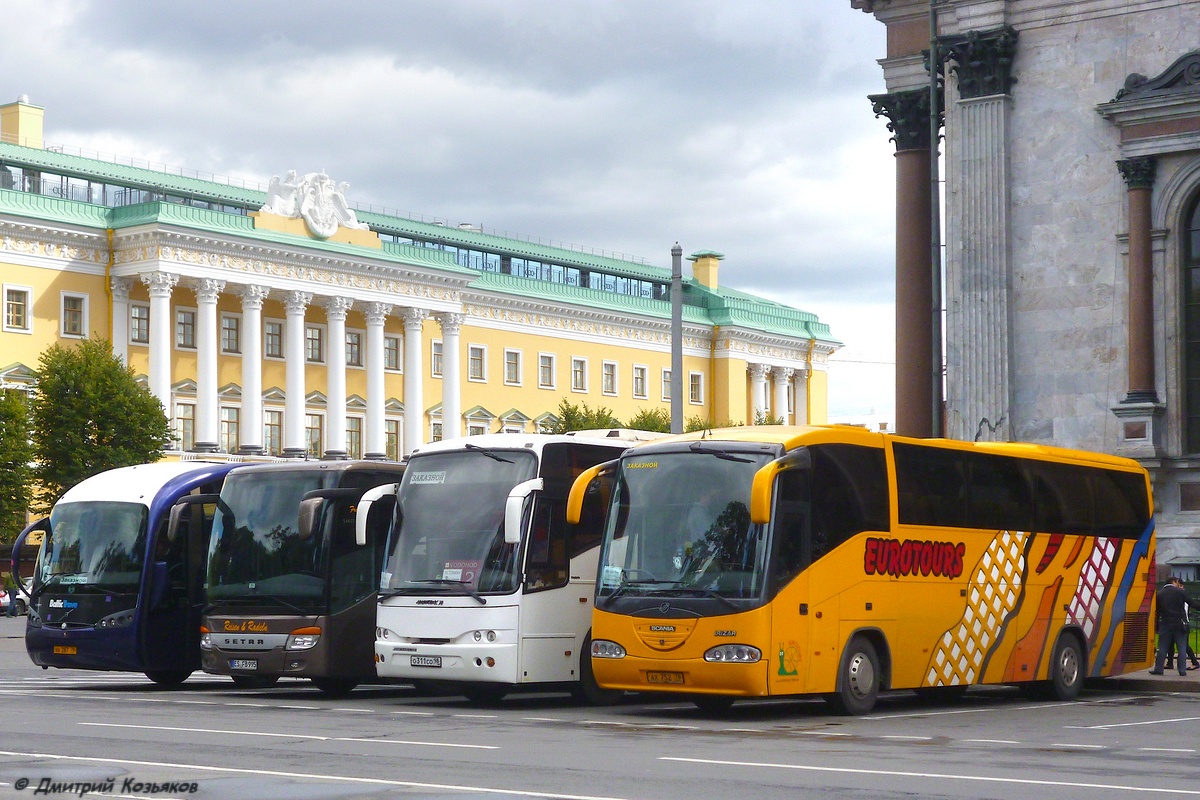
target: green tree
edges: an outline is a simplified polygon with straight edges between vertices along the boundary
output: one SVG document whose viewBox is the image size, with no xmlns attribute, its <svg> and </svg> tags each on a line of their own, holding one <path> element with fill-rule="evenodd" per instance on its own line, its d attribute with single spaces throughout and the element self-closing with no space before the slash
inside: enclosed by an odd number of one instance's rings
<svg viewBox="0 0 1200 800">
<path fill-rule="evenodd" d="M 550 427 L 550 432 L 558 434 L 579 430 L 622 427 L 621 422 L 613 416 L 610 409 L 600 406 L 593 410 L 584 402 L 577 406 L 569 402 L 566 398 L 562 398 L 556 412 L 558 420 L 556 424 Z"/>
<path fill-rule="evenodd" d="M 702 418 L 698 416 L 692 416 L 685 419 L 684 432 L 695 432 L 705 430 L 710 430 L 715 428 L 740 427 L 743 423 L 736 422 L 730 419 L 720 424 L 716 424 L 711 420 Z"/>
<path fill-rule="evenodd" d="M 39 361 L 37 393 L 33 401 L 32 437 L 36 464 L 34 474 L 39 485 L 37 499 L 41 508 L 48 509 L 66 490 L 82 480 L 107 469 L 156 461 L 171 439 L 169 422 L 158 399 L 136 382 L 134 372 L 119 361 L 107 340 L 84 340 L 69 348 L 56 344 L 44 351 Z"/>
<path fill-rule="evenodd" d="M 29 409 L 22 393 L 14 390 L 0 390 L 0 541 L 11 542 L 24 526 L 31 499 L 33 449 L 30 439 Z"/>
<path fill-rule="evenodd" d="M 670 433 L 671 421 L 669 412 L 661 407 L 656 409 L 643 409 L 628 421 L 626 427 L 636 430 L 666 433 Z"/>
<path fill-rule="evenodd" d="M 754 425 L 783 425 L 784 421 L 782 417 L 772 417 L 767 415 L 767 413 L 761 410 L 755 410 L 755 416 Z"/>
</svg>

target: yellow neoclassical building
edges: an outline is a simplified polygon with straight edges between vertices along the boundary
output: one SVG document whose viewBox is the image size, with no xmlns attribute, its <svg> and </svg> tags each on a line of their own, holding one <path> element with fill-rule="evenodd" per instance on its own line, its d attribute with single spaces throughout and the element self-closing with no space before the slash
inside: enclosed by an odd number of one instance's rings
<svg viewBox="0 0 1200 800">
<path fill-rule="evenodd" d="M 0 277 L 4 301 L 0 348 L 0 385 L 30 386 L 41 351 L 56 342 L 104 336 L 161 401 L 173 423 L 177 450 L 221 453 L 399 458 L 424 441 L 499 431 L 533 432 L 552 423 L 561 400 L 608 408 L 623 421 L 646 409 L 669 409 L 672 390 L 670 268 L 490 235 L 474 227 L 441 225 L 354 209 L 346 204 L 345 187 L 322 173 L 288 172 L 264 190 L 77 156 L 43 145 L 43 110 L 23 100 L 0 107 Z M 815 315 L 719 285 L 719 252 L 692 253 L 692 275 L 683 285 L 683 374 L 680 382 L 685 417 L 751 423 L 758 417 L 783 418 L 787 423 L 824 422 L 827 415 L 827 363 L 840 344 Z"/>
</svg>

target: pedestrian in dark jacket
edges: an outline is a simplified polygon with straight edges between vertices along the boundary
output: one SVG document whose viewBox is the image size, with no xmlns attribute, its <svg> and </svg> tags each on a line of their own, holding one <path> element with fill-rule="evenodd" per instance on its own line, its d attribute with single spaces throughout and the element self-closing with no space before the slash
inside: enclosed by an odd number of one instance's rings
<svg viewBox="0 0 1200 800">
<path fill-rule="evenodd" d="M 1187 650 L 1187 612 L 1188 598 L 1181 578 L 1175 576 L 1157 592 L 1158 645 L 1154 667 L 1150 674 L 1161 675 L 1168 655 L 1174 647 L 1176 653 L 1184 654 Z M 1179 675 L 1186 675 L 1186 664 L 1181 656 L 1177 661 Z"/>
</svg>

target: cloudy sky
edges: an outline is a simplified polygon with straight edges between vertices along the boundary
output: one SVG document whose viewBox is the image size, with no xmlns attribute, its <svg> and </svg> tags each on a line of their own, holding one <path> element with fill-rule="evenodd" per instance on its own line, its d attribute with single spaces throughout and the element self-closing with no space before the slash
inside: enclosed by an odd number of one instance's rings
<svg viewBox="0 0 1200 800">
<path fill-rule="evenodd" d="M 689 253 L 708 248 L 722 252 L 721 283 L 813 311 L 846 343 L 831 370 L 831 416 L 861 421 L 893 419 L 894 165 L 884 121 L 874 117 L 865 95 L 885 91 L 877 59 L 884 54 L 884 27 L 843 0 L 365 0 L 354 2 L 207 0 L 202 3 L 5 0 L 6 45 L 0 49 L 0 101 L 24 95 L 44 109 L 47 143 L 109 156 L 263 183 L 287 170 L 322 171 L 351 184 L 348 200 L 417 216 L 482 225 L 486 230 L 638 256 L 667 268 L 675 240 Z"/>
</svg>

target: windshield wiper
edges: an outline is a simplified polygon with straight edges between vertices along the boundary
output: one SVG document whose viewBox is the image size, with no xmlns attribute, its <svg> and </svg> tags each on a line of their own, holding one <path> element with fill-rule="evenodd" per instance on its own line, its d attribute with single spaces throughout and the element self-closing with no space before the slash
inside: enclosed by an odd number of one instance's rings
<svg viewBox="0 0 1200 800">
<path fill-rule="evenodd" d="M 619 585 L 611 594 L 600 599 L 603 601 L 603 607 L 607 607 L 618 597 L 624 594 L 630 587 L 640 585 L 667 585 L 678 586 L 681 581 L 664 580 L 649 578 L 640 580 L 628 581 L 622 577 Z"/>
<path fill-rule="evenodd" d="M 272 595 L 256 595 L 244 595 L 226 598 L 214 599 L 205 606 L 202 613 L 207 614 L 221 607 L 230 606 L 234 607 L 257 604 L 264 601 L 270 601 L 290 609 L 303 616 L 310 616 L 311 614 L 303 608 L 280 597 Z"/>
<path fill-rule="evenodd" d="M 458 587 L 464 595 L 468 595 L 476 600 L 482 605 L 487 605 L 487 600 L 480 594 L 471 588 L 465 581 L 441 578 L 436 579 L 428 579 L 413 581 L 411 583 L 432 584 Z"/>
<path fill-rule="evenodd" d="M 722 450 L 706 447 L 698 442 L 689 446 L 690 451 L 694 453 L 712 455 L 724 460 L 734 461 L 744 463 L 755 463 L 755 459 L 735 455 Z"/>
<path fill-rule="evenodd" d="M 720 601 L 732 610 L 740 610 L 740 607 L 728 598 L 710 589 L 698 587 L 689 587 L 677 586 L 673 591 L 695 595 L 715 599 Z"/>
<path fill-rule="evenodd" d="M 464 447 L 470 450 L 479 452 L 488 457 L 494 460 L 506 463 L 515 463 L 511 460 L 503 457 L 497 454 L 489 448 L 485 448 L 471 443 L 464 443 Z"/>
</svg>

